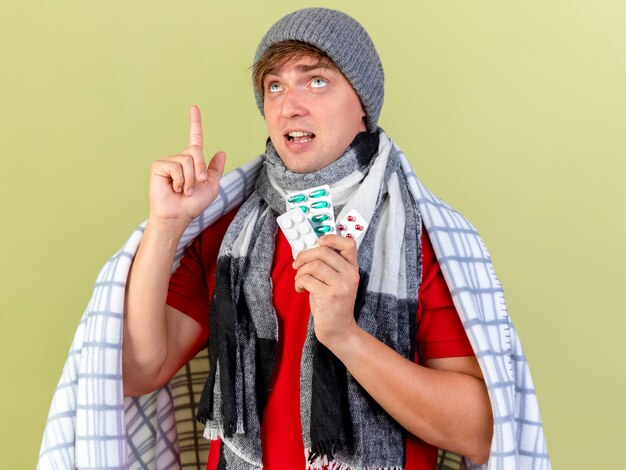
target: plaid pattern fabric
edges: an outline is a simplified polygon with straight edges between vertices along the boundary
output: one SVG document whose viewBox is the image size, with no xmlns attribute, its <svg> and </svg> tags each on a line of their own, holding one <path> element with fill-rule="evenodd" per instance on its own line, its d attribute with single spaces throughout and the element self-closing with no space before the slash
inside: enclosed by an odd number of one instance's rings
<svg viewBox="0 0 626 470">
<path fill-rule="evenodd" d="M 208 369 L 207 351 L 201 353 L 175 376 L 169 385 L 153 393 L 137 398 L 124 398 L 121 369 L 122 322 L 126 279 L 144 230 L 143 224 L 131 236 L 121 249 L 102 268 L 97 278 L 91 299 L 79 324 L 53 398 L 43 437 L 37 468 L 42 470 L 55 469 L 200 469 L 206 466 L 208 442 L 201 438 L 204 427 L 195 422 L 196 403 L 205 381 Z M 186 245 L 206 227 L 243 202 L 252 191 L 261 166 L 259 158 L 224 176 L 217 199 L 204 213 L 192 222 L 183 236 L 177 250 L 176 261 L 180 260 Z"/>
<path fill-rule="evenodd" d="M 463 470 L 466 468 L 464 464 L 463 458 L 457 454 L 444 450 L 440 449 L 438 453 L 437 470 Z"/>
<path fill-rule="evenodd" d="M 121 371 L 122 322 L 126 277 L 143 232 L 142 225 L 106 264 L 99 273 L 90 302 L 80 322 L 53 398 L 41 445 L 37 469 L 203 469 L 206 465 L 208 442 L 199 438 L 203 427 L 194 420 L 196 406 L 208 369 L 206 351 L 202 352 L 177 374 L 167 386 L 151 394 L 136 398 L 124 398 Z M 473 226 L 456 211 L 428 191 L 416 177 L 406 158 L 401 155 L 403 167 L 419 205 L 423 220 L 460 317 L 481 366 L 491 401 L 494 418 L 494 432 L 489 463 L 479 466 L 464 462 L 469 469 L 551 469 L 538 406 L 529 370 L 519 339 L 507 313 L 501 286 L 492 266 L 488 252 Z M 205 228 L 244 200 L 251 192 L 263 161 L 260 157 L 223 177 L 218 198 L 185 232 L 177 250 L 177 263 L 187 244 Z M 442 453 L 439 468 L 462 466 L 461 461 Z"/>
<path fill-rule="evenodd" d="M 403 155 L 403 167 L 416 198 L 437 258 L 455 305 L 482 370 L 488 390 L 494 418 L 494 431 L 488 464 L 477 466 L 468 461 L 468 468 L 511 469 L 551 469 L 537 400 L 528 365 L 517 334 L 508 314 L 501 285 L 494 270 L 489 253 L 475 228 L 457 211 L 431 193 L 416 176 Z"/>
</svg>

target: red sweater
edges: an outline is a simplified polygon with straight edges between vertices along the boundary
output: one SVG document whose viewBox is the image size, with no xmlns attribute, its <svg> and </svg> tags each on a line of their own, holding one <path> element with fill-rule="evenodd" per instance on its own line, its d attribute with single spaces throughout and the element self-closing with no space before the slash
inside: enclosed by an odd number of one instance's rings
<svg viewBox="0 0 626 470">
<path fill-rule="evenodd" d="M 279 335 L 271 386 L 261 427 L 264 470 L 284 470 L 305 469 L 305 463 L 300 416 L 299 386 L 301 355 L 310 311 L 307 292 L 297 293 L 294 288 L 295 272 L 291 266 L 293 261 L 290 247 L 282 232 L 278 230 L 271 276 L 273 283 L 273 302 L 278 317 Z M 474 354 L 452 302 L 450 294 L 436 259 L 427 233 L 423 229 L 422 243 L 423 280 L 419 290 L 417 316 L 417 349 L 415 361 L 423 364 L 427 359 L 447 357 L 470 356 Z M 224 234 L 237 210 L 233 210 L 198 236 L 187 249 L 179 267 L 171 278 L 167 303 L 200 323 L 203 327 L 202 335 L 208 340 L 208 320 L 210 300 L 213 294 L 215 266 L 220 245 Z M 406 438 L 406 470 L 435 469 L 437 460 L 437 448 L 430 445 L 407 433 Z M 219 441 L 213 441 L 206 470 L 216 470 L 219 454 Z"/>
</svg>

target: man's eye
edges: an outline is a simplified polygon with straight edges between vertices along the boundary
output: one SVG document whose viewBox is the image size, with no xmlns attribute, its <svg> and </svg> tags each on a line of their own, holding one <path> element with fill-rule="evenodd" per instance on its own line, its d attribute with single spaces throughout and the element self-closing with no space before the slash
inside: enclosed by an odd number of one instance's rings
<svg viewBox="0 0 626 470">
<path fill-rule="evenodd" d="M 323 78 L 319 77 L 312 79 L 311 85 L 312 87 L 317 88 L 323 87 L 327 85 L 327 81 Z"/>
<path fill-rule="evenodd" d="M 272 93 L 276 92 L 281 90 L 281 87 L 279 83 L 277 82 L 273 82 L 269 84 L 268 89 L 269 92 Z"/>
</svg>

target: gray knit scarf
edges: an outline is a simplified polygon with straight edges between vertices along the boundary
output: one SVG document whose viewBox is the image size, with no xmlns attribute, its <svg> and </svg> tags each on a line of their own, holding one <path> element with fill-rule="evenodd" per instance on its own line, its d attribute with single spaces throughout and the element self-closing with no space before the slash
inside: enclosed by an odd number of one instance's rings
<svg viewBox="0 0 626 470">
<path fill-rule="evenodd" d="M 358 135 L 342 157 L 322 170 L 307 175 L 287 171 L 269 140 L 264 165 L 254 192 L 241 207 L 225 234 L 218 257 L 214 295 L 210 315 L 210 355 L 212 367 L 201 398 L 198 419 L 205 424 L 205 438 L 222 438 L 219 469 L 262 469 L 261 440 L 261 422 L 270 384 L 278 340 L 278 324 L 272 301 L 271 272 L 277 226 L 276 217 L 286 211 L 285 193 L 326 184 L 330 185 L 337 221 L 354 208 L 369 221 L 368 230 L 358 242 L 360 281 L 355 308 L 355 317 L 359 326 L 405 357 L 412 359 L 415 345 L 417 297 L 421 278 L 421 217 L 407 183 L 397 152 L 390 142 L 379 147 L 379 133 L 364 133 Z M 303 438 L 308 468 L 355 469 L 401 469 L 405 465 L 404 430 L 367 393 L 352 377 L 340 361 L 324 346 L 316 340 L 311 316 L 302 355 L 300 386 L 300 403 Z"/>
</svg>

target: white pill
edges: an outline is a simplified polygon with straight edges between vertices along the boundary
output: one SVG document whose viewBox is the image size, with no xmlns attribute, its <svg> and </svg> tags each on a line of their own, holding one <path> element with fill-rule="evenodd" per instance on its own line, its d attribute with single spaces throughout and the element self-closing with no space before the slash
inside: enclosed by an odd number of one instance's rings
<svg viewBox="0 0 626 470">
<path fill-rule="evenodd" d="M 298 223 L 302 222 L 305 218 L 305 217 L 301 210 L 296 212 L 293 215 L 293 220 L 297 223 Z"/>
<path fill-rule="evenodd" d="M 290 229 L 292 230 L 288 230 L 287 235 L 288 238 L 292 240 L 297 240 L 295 239 L 299 238 L 299 234 L 297 230 L 295 229 Z"/>
<path fill-rule="evenodd" d="M 302 224 L 298 226 L 298 229 L 301 234 L 306 234 L 311 232 L 312 230 L 312 226 L 311 228 L 310 224 Z"/>
<path fill-rule="evenodd" d="M 300 240 L 297 240 L 293 242 L 293 247 L 297 252 L 301 251 L 306 247 L 304 242 Z"/>
<path fill-rule="evenodd" d="M 308 247 L 315 245 L 317 242 L 317 238 L 313 233 L 312 235 L 306 236 L 304 240 L 304 241 Z"/>
<path fill-rule="evenodd" d="M 287 229 L 291 228 L 293 226 L 293 222 L 290 218 L 286 217 L 287 218 L 283 218 L 279 221 L 282 228 Z"/>
</svg>

